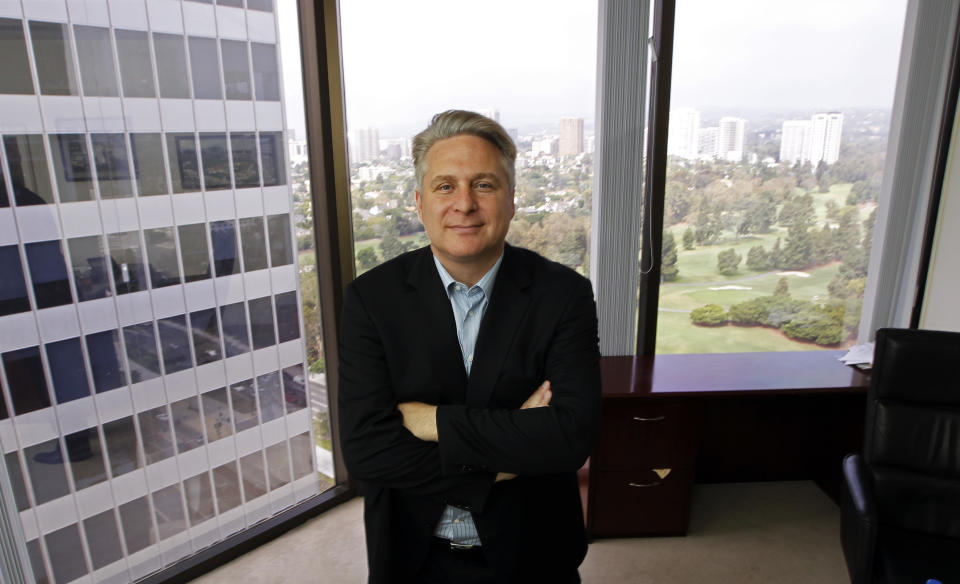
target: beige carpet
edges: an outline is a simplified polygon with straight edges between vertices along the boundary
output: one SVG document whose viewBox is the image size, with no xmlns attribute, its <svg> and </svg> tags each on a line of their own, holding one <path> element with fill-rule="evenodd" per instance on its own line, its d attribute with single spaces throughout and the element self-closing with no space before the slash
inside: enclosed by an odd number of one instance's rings
<svg viewBox="0 0 960 584">
<path fill-rule="evenodd" d="M 811 482 L 777 482 L 695 486 L 690 531 L 687 537 L 604 539 L 593 542 L 580 571 L 585 583 L 701 584 L 712 583 L 840 584 L 848 582 L 839 542 L 839 509 Z M 242 582 L 282 583 L 364 583 L 366 575 L 361 499 L 353 499 L 273 541 L 194 581 L 199 584 L 234 584 Z"/>
</svg>

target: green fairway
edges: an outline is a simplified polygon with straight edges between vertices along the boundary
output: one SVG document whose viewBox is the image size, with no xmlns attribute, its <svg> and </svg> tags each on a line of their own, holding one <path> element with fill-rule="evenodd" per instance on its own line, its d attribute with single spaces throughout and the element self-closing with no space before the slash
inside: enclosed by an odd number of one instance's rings
<svg viewBox="0 0 960 584">
<path fill-rule="evenodd" d="M 661 354 L 668 353 L 717 353 L 740 352 L 791 351 L 816 350 L 826 348 L 810 343 L 803 343 L 791 340 L 776 330 L 759 327 L 741 327 L 728 325 L 720 327 L 697 327 L 690 322 L 689 314 L 659 311 L 658 318 L 656 352 Z"/>
</svg>

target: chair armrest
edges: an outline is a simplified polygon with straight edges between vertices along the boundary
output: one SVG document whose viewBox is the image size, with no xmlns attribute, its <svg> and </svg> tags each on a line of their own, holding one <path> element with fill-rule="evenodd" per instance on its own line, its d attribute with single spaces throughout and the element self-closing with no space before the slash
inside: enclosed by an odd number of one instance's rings
<svg viewBox="0 0 960 584">
<path fill-rule="evenodd" d="M 852 584 L 868 584 L 872 583 L 877 531 L 877 518 L 876 505 L 873 494 L 873 480 L 862 457 L 857 454 L 851 454 L 846 456 L 843 462 L 843 472 L 844 480 L 841 504 L 841 541 L 844 555 Z"/>
</svg>

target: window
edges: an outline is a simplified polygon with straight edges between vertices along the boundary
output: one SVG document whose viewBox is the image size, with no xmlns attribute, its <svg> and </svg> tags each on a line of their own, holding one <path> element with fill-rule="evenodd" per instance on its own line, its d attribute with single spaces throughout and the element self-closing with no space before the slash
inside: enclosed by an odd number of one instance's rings
<svg viewBox="0 0 960 584">
<path fill-rule="evenodd" d="M 249 352 L 250 348 L 249 336 L 247 326 L 247 320 L 244 303 L 240 302 L 227 305 L 220 307 L 225 351 L 225 357 L 231 357 Z"/>
<path fill-rule="evenodd" d="M 274 323 L 271 298 L 269 296 L 248 301 L 248 305 L 250 316 L 251 332 L 253 347 L 256 350 L 276 344 L 276 336 L 274 330 Z"/>
<path fill-rule="evenodd" d="M 142 550 L 156 542 L 150 511 L 149 502 L 145 496 L 120 505 L 119 510 L 128 554 L 132 554 Z"/>
<path fill-rule="evenodd" d="M 260 136 L 261 165 L 263 172 L 263 186 L 273 186 L 286 184 L 286 178 L 285 161 L 283 151 L 283 146 L 282 133 L 278 132 L 262 132 Z"/>
<path fill-rule="evenodd" d="M 58 23 L 34 21 L 30 21 L 29 25 L 37 71 L 37 75 L 41 93 L 45 95 L 78 95 L 75 73 L 73 67 L 73 56 L 71 51 L 67 25 Z"/>
<path fill-rule="evenodd" d="M 167 406 L 163 405 L 138 414 L 138 420 L 143 442 L 142 443 L 147 465 L 169 458 L 174 455 L 172 432 L 170 425 L 171 418 Z"/>
<path fill-rule="evenodd" d="M 170 167 L 173 194 L 200 190 L 200 177 L 196 143 L 194 134 L 167 134 L 167 147 L 170 160 Z"/>
<path fill-rule="evenodd" d="M 256 397 L 253 378 L 244 381 L 232 384 L 230 387 L 230 400 L 232 405 L 236 431 L 239 432 L 256 426 L 260 423 L 256 403 Z"/>
<path fill-rule="evenodd" d="M 117 524 L 112 510 L 108 510 L 84 519 L 83 525 L 90 551 L 90 555 L 94 570 L 99 569 L 121 559 L 123 556 Z"/>
<path fill-rule="evenodd" d="M 113 59 L 113 51 L 111 46 L 109 29 L 100 27 L 75 25 L 74 32 L 77 45 L 77 52 L 84 95 L 89 96 L 118 96 L 118 88 Z"/>
<path fill-rule="evenodd" d="M 135 133 L 130 135 L 132 157 L 134 164 L 134 171 L 138 194 L 142 196 L 158 195 L 169 193 L 164 165 L 161 133 Z"/>
<path fill-rule="evenodd" d="M 247 46 L 246 42 L 223 39 L 221 42 L 226 98 L 234 100 L 252 100 Z"/>
<path fill-rule="evenodd" d="M 6 375 L 6 386 L 9 392 L 14 413 L 19 415 L 51 406 L 44 374 L 39 348 L 35 346 L 27 348 L 3 353 L 2 358 Z"/>
<path fill-rule="evenodd" d="M 204 423 L 208 440 L 212 442 L 233 434 L 232 421 L 226 388 L 222 387 L 205 393 L 201 395 Z"/>
<path fill-rule="evenodd" d="M 260 178 L 255 133 L 231 133 L 231 150 L 236 188 L 255 187 L 260 187 Z"/>
<path fill-rule="evenodd" d="M 27 493 L 24 478 L 17 451 L 6 453 L 4 457 L 8 475 L 13 489 L 17 511 L 22 511 L 30 507 L 30 502 Z"/>
<path fill-rule="evenodd" d="M 0 63 L 0 94 L 34 94 L 34 87 L 29 68 L 22 20 L 7 18 L 0 18 L 0 53 L 4 54 L 4 58 Z"/>
<path fill-rule="evenodd" d="M 191 525 L 196 525 L 215 516 L 215 512 L 209 475 L 206 471 L 202 473 L 184 480 L 184 490 L 186 494 L 186 499 L 188 514 L 188 518 Z"/>
<path fill-rule="evenodd" d="M 108 264 L 100 237 L 95 235 L 68 239 L 68 245 L 77 297 L 81 301 L 105 297 L 110 295 L 110 286 L 108 274 Z"/>
<path fill-rule="evenodd" d="M 277 318 L 278 339 L 280 343 L 299 338 L 300 335 L 299 320 L 297 301 L 295 292 L 286 292 L 275 296 L 275 303 Z"/>
<path fill-rule="evenodd" d="M 185 315 L 179 315 L 161 319 L 157 321 L 161 351 L 163 358 L 164 371 L 167 375 L 193 367 L 192 363 L 188 330 Z"/>
<path fill-rule="evenodd" d="M 35 298 L 38 308 L 46 308 L 71 303 L 73 299 L 70 289 L 65 262 L 59 241 L 47 241 L 26 244 L 25 249 L 28 261 Z"/>
<path fill-rule="evenodd" d="M 273 372 L 257 377 L 258 396 L 260 405 L 260 413 L 262 422 L 266 422 L 282 416 L 284 412 L 283 401 L 279 372 Z"/>
<path fill-rule="evenodd" d="M 153 32 L 154 46 L 156 57 L 156 66 L 160 96 L 164 98 L 190 98 L 189 81 L 186 63 L 186 55 L 183 36 Z"/>
<path fill-rule="evenodd" d="M 30 306 L 23 271 L 17 246 L 11 245 L 9 246 L 0 246 L 0 273 L 4 273 L 4 277 L 0 279 L 0 317 L 30 310 Z"/>
<path fill-rule="evenodd" d="M 173 227 L 167 227 L 144 230 L 148 261 L 148 271 L 150 275 L 151 287 L 156 288 L 180 284 L 180 278 L 177 253 Z"/>
<path fill-rule="evenodd" d="M 231 189 L 230 167 L 228 157 L 226 135 L 217 133 L 200 133 L 199 137 L 203 167 L 204 187 L 207 190 Z"/>
<path fill-rule="evenodd" d="M 194 352 L 199 366 L 222 359 L 219 330 L 216 309 L 211 308 L 190 313 L 191 330 Z"/>
<path fill-rule="evenodd" d="M 69 490 L 64 463 L 65 459 L 62 455 L 62 451 L 58 440 L 52 439 L 23 449 L 35 501 L 38 506 L 69 494 Z"/>
<path fill-rule="evenodd" d="M 115 36 L 123 91 L 123 95 L 128 98 L 141 97 L 146 98 L 155 96 L 154 80 L 147 32 L 141 31 L 116 29 L 114 32 Z"/>
<path fill-rule="evenodd" d="M 251 500 L 266 494 L 267 488 L 264 470 L 263 452 L 255 452 L 244 456 L 240 460 L 241 474 L 243 478 L 243 491 L 245 500 L 249 502 Z"/>
<path fill-rule="evenodd" d="M 143 466 L 142 458 L 137 447 L 138 442 L 132 416 L 127 416 L 122 418 L 105 423 L 103 429 L 108 456 L 111 466 L 111 472 L 114 477 L 122 475 Z"/>
<path fill-rule="evenodd" d="M 264 229 L 264 222 L 262 217 L 240 218 L 239 223 L 243 255 L 244 271 L 252 271 L 267 268 L 267 256 Z"/>
<path fill-rule="evenodd" d="M 215 271 L 217 277 L 240 273 L 241 269 L 237 249 L 235 222 L 233 220 L 212 222 L 210 226 L 210 231 Z"/>
<path fill-rule="evenodd" d="M 70 462 L 71 471 L 76 489 L 80 490 L 105 481 L 107 477 L 102 455 L 100 439 L 96 428 L 90 428 L 65 435 L 64 440 L 66 447 L 67 457 Z"/>
<path fill-rule="evenodd" d="M 218 60 L 217 43 L 215 39 L 199 37 L 189 37 L 191 71 L 195 99 L 223 99 L 223 94 Z"/>
<path fill-rule="evenodd" d="M 191 225 L 182 225 L 178 227 L 180 243 L 180 249 L 185 281 L 190 282 L 210 278 L 210 261 L 206 235 L 206 226 L 202 224 L 193 224 Z"/>
<path fill-rule="evenodd" d="M 68 202 L 93 200 L 95 196 L 89 153 L 85 136 L 81 134 L 56 134 L 49 136 L 51 154 L 53 159 L 57 188 L 61 202 Z"/>
<path fill-rule="evenodd" d="M 126 141 L 123 134 L 117 133 L 113 134 L 91 134 L 94 160 L 101 199 L 109 199 L 132 196 L 133 192 L 127 154 Z"/>
<path fill-rule="evenodd" d="M 56 401 L 59 404 L 65 403 L 92 395 L 88 384 L 86 371 L 79 337 L 45 344 L 47 361 L 50 365 L 51 375 Z"/>
<path fill-rule="evenodd" d="M 302 365 L 296 365 L 284 369 L 282 373 L 286 409 L 288 414 L 303 408 L 307 406 L 307 397 L 305 383 L 305 379 Z"/>
<path fill-rule="evenodd" d="M 273 0 L 247 0 L 247 8 L 253 10 L 268 11 L 273 12 Z"/>
<path fill-rule="evenodd" d="M 47 167 L 42 137 L 38 135 L 8 135 L 3 138 L 5 146 L 14 196 L 17 205 L 23 206 L 30 205 L 49 204 L 54 202 L 53 192 Z"/>
<path fill-rule="evenodd" d="M 123 294 L 140 291 L 146 289 L 146 282 L 144 270 L 143 259 L 138 232 L 131 231 L 120 233 L 108 234 L 107 238 L 113 272 L 115 289 L 115 294 Z"/>
<path fill-rule="evenodd" d="M 160 540 L 164 540 L 185 530 L 186 526 L 181 488 L 179 484 L 174 484 L 153 493 L 152 498 L 154 509 L 154 514 L 157 524 L 157 532 Z"/>
<path fill-rule="evenodd" d="M 289 215 L 286 214 L 270 215 L 267 220 L 269 232 L 269 240 L 271 260 L 271 264 L 276 267 L 282 265 L 293 263 L 293 256 L 289 220 Z"/>
<path fill-rule="evenodd" d="M 86 335 L 86 342 L 90 358 L 91 369 L 96 393 L 101 393 L 126 385 L 126 373 L 125 362 L 122 356 L 122 351 L 117 330 L 110 330 Z"/>
<path fill-rule="evenodd" d="M 279 101 L 279 79 L 276 49 L 276 45 L 252 42 L 251 47 L 255 93 L 256 100 Z"/>
<path fill-rule="evenodd" d="M 4 178 L 0 175 L 0 208 L 4 208 L 10 206 L 7 190 L 6 182 Z"/>
<path fill-rule="evenodd" d="M 176 437 L 178 453 L 183 453 L 203 445 L 203 435 L 202 426 L 199 416 L 199 407 L 197 397 L 190 397 L 171 403 L 171 409 L 173 420 L 174 432 Z"/>
<path fill-rule="evenodd" d="M 137 383 L 157 376 L 161 373 L 159 363 L 156 339 L 153 322 L 146 322 L 122 328 L 127 358 L 130 367 L 131 383 Z"/>
<path fill-rule="evenodd" d="M 235 461 L 213 468 L 214 482 L 218 506 L 221 513 L 234 508 L 241 504 L 242 500 L 240 492 L 240 486 Z"/>
</svg>

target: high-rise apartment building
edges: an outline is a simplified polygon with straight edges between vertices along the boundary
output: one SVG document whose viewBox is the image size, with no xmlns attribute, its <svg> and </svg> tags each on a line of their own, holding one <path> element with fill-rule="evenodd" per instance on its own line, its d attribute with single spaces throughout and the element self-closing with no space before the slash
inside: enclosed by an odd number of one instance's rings
<svg viewBox="0 0 960 584">
<path fill-rule="evenodd" d="M 726 116 L 720 119 L 719 124 L 717 156 L 722 159 L 734 162 L 740 161 L 743 157 L 746 125 L 746 120 L 742 118 Z"/>
<path fill-rule="evenodd" d="M 801 163 L 807 160 L 809 155 L 811 122 L 807 120 L 788 120 L 783 123 L 782 128 L 780 154 L 779 158 L 781 162 L 797 163 Z"/>
<path fill-rule="evenodd" d="M 843 114 L 839 112 L 815 113 L 810 120 L 790 120 L 783 123 L 782 130 L 780 158 L 781 162 L 804 163 L 809 161 L 814 167 L 822 161 L 828 164 L 833 164 L 839 159 L 840 147 L 842 136 Z"/>
<path fill-rule="evenodd" d="M 691 160 L 697 158 L 699 148 L 698 135 L 700 128 L 700 114 L 698 110 L 691 108 L 677 108 L 670 111 L 670 121 L 668 133 L 668 143 L 667 150 L 668 154 Z"/>
<path fill-rule="evenodd" d="M 197 2 L 174 0 L 107 0 L 99 2 L 25 0 L 0 3 L 0 326 L 0 442 L 11 492 L 0 489 L 28 554 L 24 561 L 40 582 L 130 582 L 178 561 L 321 491 L 308 388 L 293 215 L 279 61 L 279 33 L 272 0 Z"/>
<path fill-rule="evenodd" d="M 584 141 L 583 130 L 584 118 L 560 118 L 558 154 L 561 156 L 576 156 L 583 152 Z"/>
<path fill-rule="evenodd" d="M 365 162 L 372 161 L 378 158 L 380 153 L 380 149 L 379 130 L 375 128 L 361 128 L 354 132 L 354 139 L 351 143 L 351 156 L 353 161 L 358 162 Z"/>
<path fill-rule="evenodd" d="M 698 131 L 697 138 L 697 154 L 698 158 L 706 160 L 713 160 L 718 157 L 719 135 L 719 127 L 709 127 L 707 128 L 702 128 Z"/>
<path fill-rule="evenodd" d="M 500 113 L 498 109 L 492 108 L 486 108 L 488 109 L 483 109 L 478 112 L 482 115 L 487 117 L 499 123 L 500 121 Z"/>
</svg>

